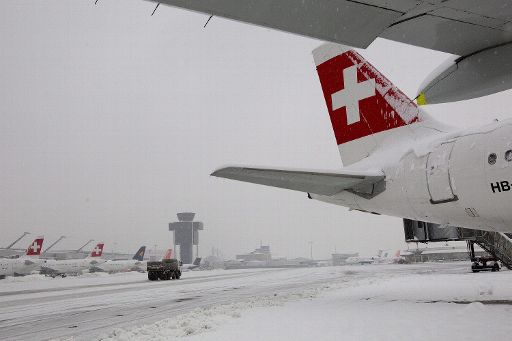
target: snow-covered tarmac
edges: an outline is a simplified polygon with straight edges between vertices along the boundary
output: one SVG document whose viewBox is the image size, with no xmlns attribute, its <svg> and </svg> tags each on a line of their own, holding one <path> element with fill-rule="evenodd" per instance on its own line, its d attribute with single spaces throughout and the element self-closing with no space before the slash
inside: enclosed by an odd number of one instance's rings
<svg viewBox="0 0 512 341">
<path fill-rule="evenodd" d="M 10 278 L 0 281 L 0 340 L 35 340 L 58 338 L 84 340 L 166 340 L 184 337 L 191 341 L 214 340 L 375 340 L 480 340 L 484 339 L 509 340 L 512 333 L 512 271 L 472 274 L 469 270 L 469 262 L 405 265 L 377 265 L 292 269 L 264 269 L 252 270 L 187 272 L 180 281 L 148 282 L 145 274 L 129 273 L 115 275 L 95 274 L 74 278 L 53 279 L 36 276 L 21 278 Z"/>
</svg>

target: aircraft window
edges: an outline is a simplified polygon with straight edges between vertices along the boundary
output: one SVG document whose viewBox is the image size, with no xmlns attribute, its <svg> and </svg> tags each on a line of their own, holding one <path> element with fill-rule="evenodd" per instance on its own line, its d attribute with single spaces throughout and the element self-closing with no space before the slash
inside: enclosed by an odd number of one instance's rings
<svg viewBox="0 0 512 341">
<path fill-rule="evenodd" d="M 488 157 L 488 162 L 490 165 L 494 165 L 495 164 L 497 159 L 497 155 L 495 153 L 491 153 Z"/>
<path fill-rule="evenodd" d="M 512 160 L 512 150 L 508 150 L 507 152 L 506 150 L 505 156 L 505 160 L 509 162 L 511 162 Z"/>
</svg>

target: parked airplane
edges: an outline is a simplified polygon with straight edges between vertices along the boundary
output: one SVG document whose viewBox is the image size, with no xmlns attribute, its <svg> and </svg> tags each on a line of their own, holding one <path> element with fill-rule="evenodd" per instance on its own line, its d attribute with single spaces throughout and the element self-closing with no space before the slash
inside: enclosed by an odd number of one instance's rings
<svg viewBox="0 0 512 341">
<path fill-rule="evenodd" d="M 356 52 L 344 46 L 328 43 L 317 48 L 313 54 L 338 148 L 345 167 L 336 172 L 298 171 L 253 168 L 229 167 L 215 171 L 212 175 L 225 178 L 305 192 L 311 198 L 365 212 L 395 216 L 445 225 L 460 226 L 482 230 L 512 232 L 512 211 L 509 206 L 512 193 L 512 120 L 496 121 L 484 126 L 466 130 L 458 130 L 440 123 L 433 119 Z"/>
<path fill-rule="evenodd" d="M 182 264 L 181 269 L 182 267 L 182 271 L 186 271 L 195 269 L 199 267 L 201 262 L 201 258 L 199 257 L 197 257 L 192 264 Z"/>
<path fill-rule="evenodd" d="M 378 37 L 449 53 L 459 56 L 459 58 L 454 57 L 434 71 L 425 81 L 417 95 L 418 103 L 441 103 L 476 98 L 512 88 L 512 30 L 509 24 L 512 20 L 512 7 L 509 0 L 476 1 L 446 0 L 441 1 L 423 0 L 402 0 L 398 1 L 380 0 L 341 0 L 329 1 L 307 0 L 268 0 L 264 1 L 232 0 L 215 1 L 207 0 L 186 1 L 182 0 L 151 0 L 156 2 L 201 12 L 230 19 L 360 48 L 366 48 Z"/>
<path fill-rule="evenodd" d="M 69 274 L 74 275 L 81 274 L 84 270 L 88 270 L 92 265 L 96 265 L 106 261 L 106 260 L 100 258 L 102 254 L 104 245 L 103 243 L 98 243 L 94 249 L 91 252 L 87 258 L 81 259 L 50 260 L 48 260 L 45 264 L 41 266 L 41 273 L 52 276 L 60 276 L 64 277 Z"/>
<path fill-rule="evenodd" d="M 44 239 L 44 237 L 38 237 L 30 244 L 26 250 L 25 255 L 17 258 L 0 258 L 0 278 L 4 278 L 7 276 L 17 276 L 30 274 L 33 271 L 37 270 L 41 265 L 45 263 L 45 260 L 39 258 L 41 251 Z"/>
<path fill-rule="evenodd" d="M 112 273 L 118 272 L 131 271 L 137 271 L 146 268 L 146 262 L 144 261 L 144 257 L 146 246 L 141 246 L 131 259 L 117 260 L 109 260 L 103 263 L 91 266 L 91 271 L 96 271 Z"/>
</svg>

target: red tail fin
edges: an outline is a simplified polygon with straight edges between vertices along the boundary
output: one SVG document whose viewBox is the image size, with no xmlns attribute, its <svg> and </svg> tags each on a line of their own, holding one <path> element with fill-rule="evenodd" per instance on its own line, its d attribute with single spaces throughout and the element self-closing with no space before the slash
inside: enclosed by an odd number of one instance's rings
<svg viewBox="0 0 512 341">
<path fill-rule="evenodd" d="M 163 259 L 167 260 L 172 258 L 172 249 L 168 249 L 163 257 Z"/>
<path fill-rule="evenodd" d="M 372 146 L 355 146 L 355 144 L 365 144 L 372 143 L 366 137 L 384 132 L 420 121 L 419 110 L 415 104 L 376 69 L 355 51 L 343 46 L 334 44 L 325 44 L 316 49 L 313 53 L 318 73 L 336 140 L 339 146 L 344 164 L 349 164 L 357 161 L 367 156 Z M 353 145 L 346 150 L 342 150 L 344 144 Z"/>
<path fill-rule="evenodd" d="M 90 256 L 91 257 L 101 257 L 102 255 L 104 244 L 105 243 L 98 243 L 95 248 L 91 251 Z"/>
<path fill-rule="evenodd" d="M 39 256 L 41 253 L 44 237 L 37 237 L 28 247 L 26 251 L 26 255 L 29 256 Z"/>
</svg>

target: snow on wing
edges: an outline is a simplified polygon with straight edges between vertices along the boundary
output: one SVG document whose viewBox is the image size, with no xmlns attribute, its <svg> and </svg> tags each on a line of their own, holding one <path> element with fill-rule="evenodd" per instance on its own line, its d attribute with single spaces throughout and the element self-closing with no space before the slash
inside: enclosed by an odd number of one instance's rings
<svg viewBox="0 0 512 341">
<path fill-rule="evenodd" d="M 378 37 L 458 55 L 465 56 L 480 50 L 509 42 L 512 36 L 512 31 L 507 23 L 512 21 L 512 8 L 509 0 L 477 1 L 479 0 L 465 1 L 454 0 L 446 1 L 410 0 L 391 1 L 387 0 L 338 0 L 332 1 L 316 0 L 152 0 L 151 1 L 239 21 L 319 39 L 360 48 L 365 48 Z"/>
<path fill-rule="evenodd" d="M 213 172 L 212 176 L 269 186 L 322 195 L 330 196 L 345 190 L 356 188 L 362 185 L 371 185 L 383 180 L 385 177 L 381 171 L 361 171 L 353 172 L 349 171 L 334 173 L 288 170 L 236 167 L 235 167 L 226 167 Z"/>
<path fill-rule="evenodd" d="M 388 27 L 402 16 L 402 12 L 383 6 L 377 6 L 360 2 L 344 0 L 331 1 L 313 0 L 198 0 L 191 1 L 186 0 L 151 0 L 160 3 L 239 21 L 280 30 L 323 40 L 345 44 L 356 47 L 365 48 L 374 40 Z"/>
</svg>

